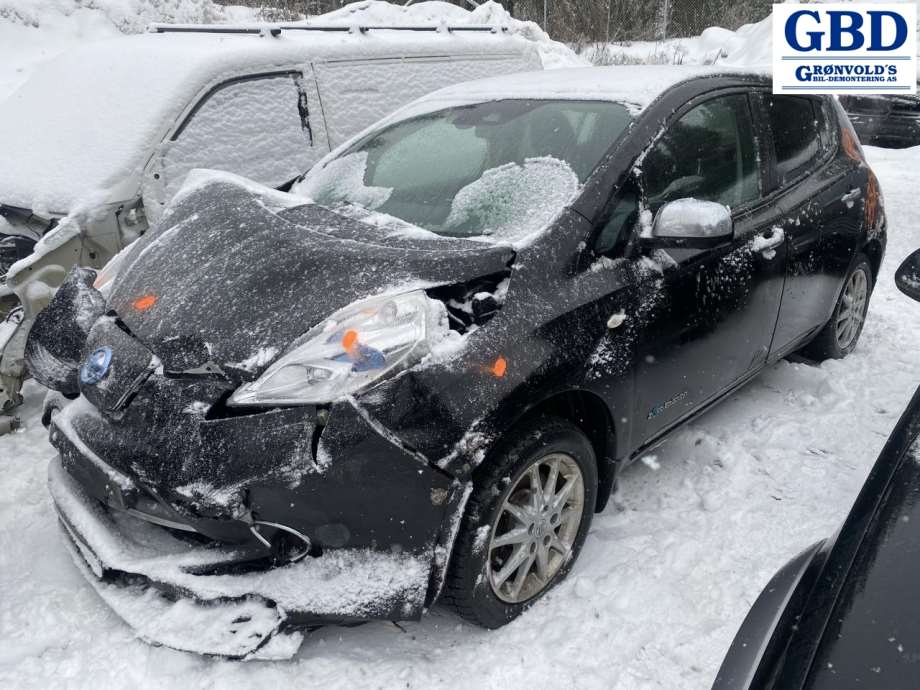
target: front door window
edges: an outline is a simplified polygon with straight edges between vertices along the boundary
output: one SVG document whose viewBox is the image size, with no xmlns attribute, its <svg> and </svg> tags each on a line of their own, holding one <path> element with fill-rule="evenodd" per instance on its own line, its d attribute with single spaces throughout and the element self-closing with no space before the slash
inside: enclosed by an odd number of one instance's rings
<svg viewBox="0 0 920 690">
<path fill-rule="evenodd" d="M 644 158 L 642 166 L 650 208 L 655 211 L 666 202 L 683 198 L 693 198 L 721 203 L 734 208 L 759 197 L 760 190 L 756 151 L 747 96 L 738 94 L 710 100 L 690 110 L 671 126 Z"/>
</svg>

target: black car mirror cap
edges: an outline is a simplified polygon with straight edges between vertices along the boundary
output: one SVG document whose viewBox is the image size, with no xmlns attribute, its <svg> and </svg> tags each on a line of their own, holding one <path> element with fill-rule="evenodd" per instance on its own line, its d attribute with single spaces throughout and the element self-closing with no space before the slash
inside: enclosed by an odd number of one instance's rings
<svg viewBox="0 0 920 690">
<path fill-rule="evenodd" d="M 651 248 L 691 248 L 704 249 L 720 245 L 733 238 L 733 223 L 729 207 L 719 203 L 688 198 L 675 200 L 664 204 L 657 212 L 649 234 L 641 237 L 643 246 Z"/>
<path fill-rule="evenodd" d="M 917 249 L 904 260 L 897 269 L 895 276 L 895 282 L 899 290 L 906 295 L 916 301 L 920 301 L 920 249 Z"/>
</svg>

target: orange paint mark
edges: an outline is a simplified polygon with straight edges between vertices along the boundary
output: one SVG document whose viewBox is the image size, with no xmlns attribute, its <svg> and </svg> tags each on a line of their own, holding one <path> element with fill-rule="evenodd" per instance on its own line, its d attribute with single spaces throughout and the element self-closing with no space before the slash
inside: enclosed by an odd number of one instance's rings
<svg viewBox="0 0 920 690">
<path fill-rule="evenodd" d="M 358 342 L 358 332 L 352 329 L 348 329 L 345 333 L 342 339 L 342 345 L 346 352 L 351 353 L 355 348 Z"/>
<path fill-rule="evenodd" d="M 157 296 L 149 294 L 136 299 L 132 302 L 132 306 L 139 311 L 145 311 L 151 309 L 157 301 Z"/>
<path fill-rule="evenodd" d="M 504 376 L 506 372 L 507 366 L 507 362 L 505 358 L 501 356 L 499 356 L 494 363 L 488 370 L 493 376 L 500 378 Z"/>
</svg>

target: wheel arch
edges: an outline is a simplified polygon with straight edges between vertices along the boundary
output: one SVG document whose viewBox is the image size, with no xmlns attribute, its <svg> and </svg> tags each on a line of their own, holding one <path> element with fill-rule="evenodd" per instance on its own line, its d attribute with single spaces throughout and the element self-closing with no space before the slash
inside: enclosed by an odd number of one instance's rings
<svg viewBox="0 0 920 690">
<path fill-rule="evenodd" d="M 555 392 L 527 408 L 508 425 L 505 433 L 530 420 L 543 415 L 555 416 L 566 420 L 578 427 L 588 438 L 594 451 L 598 469 L 598 488 L 595 512 L 601 512 L 607 503 L 616 479 L 619 464 L 616 458 L 616 427 L 608 405 L 601 397 L 592 392 L 579 389 L 573 389 Z"/>
<path fill-rule="evenodd" d="M 866 242 L 862 248 L 861 253 L 865 254 L 869 260 L 870 265 L 872 269 L 872 280 L 873 288 L 877 280 L 884 252 L 882 244 L 878 239 L 874 238 Z"/>
</svg>

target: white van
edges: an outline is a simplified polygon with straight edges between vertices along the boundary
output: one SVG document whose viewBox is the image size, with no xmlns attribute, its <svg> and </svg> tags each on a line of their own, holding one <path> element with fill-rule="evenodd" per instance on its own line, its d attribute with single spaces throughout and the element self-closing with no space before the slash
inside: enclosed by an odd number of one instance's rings
<svg viewBox="0 0 920 690">
<path fill-rule="evenodd" d="M 0 107 L 0 412 L 17 405 L 24 372 L 22 354 L 29 325 L 74 264 L 101 268 L 114 254 L 143 233 L 193 168 L 213 168 L 235 173 L 279 189 L 285 189 L 332 148 L 407 102 L 449 84 L 498 74 L 541 69 L 541 61 L 533 42 L 494 27 L 469 25 L 392 27 L 294 25 L 258 26 L 154 26 L 145 34 L 89 44 L 50 61 Z"/>
</svg>

